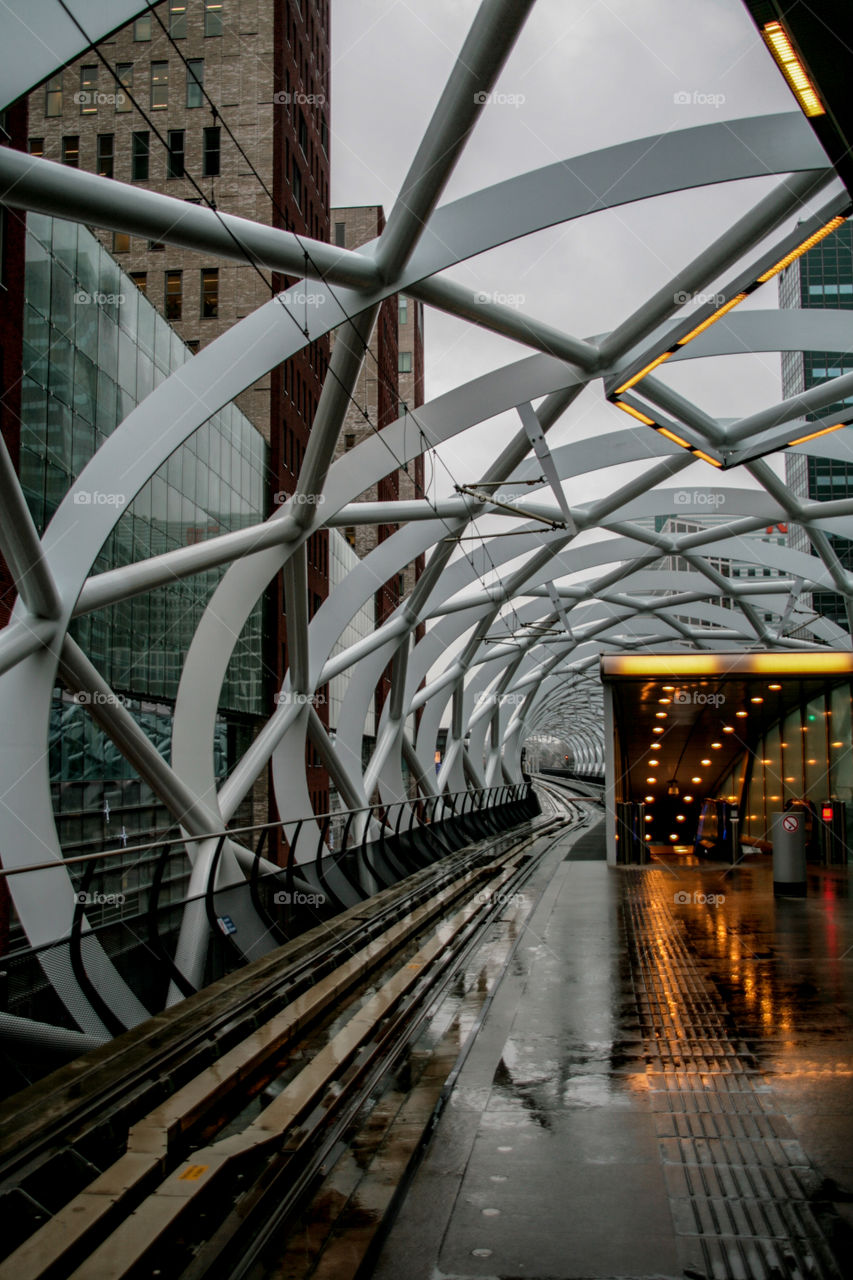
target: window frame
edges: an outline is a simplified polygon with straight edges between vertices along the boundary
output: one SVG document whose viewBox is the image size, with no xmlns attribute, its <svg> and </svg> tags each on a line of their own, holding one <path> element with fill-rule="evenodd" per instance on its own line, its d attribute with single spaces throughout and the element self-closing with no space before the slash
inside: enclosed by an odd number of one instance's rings
<svg viewBox="0 0 853 1280">
<path fill-rule="evenodd" d="M 111 132 L 97 135 L 96 144 L 96 171 L 99 177 L 114 178 L 115 154 L 115 134 Z M 104 172 L 104 158 L 108 158 L 108 163 L 109 172 Z M 104 155 L 108 149 L 108 157 Z M 103 145 L 109 143 L 108 148 Z"/>
<path fill-rule="evenodd" d="M 48 78 L 45 82 L 44 114 L 46 118 L 56 118 L 63 115 L 63 78 L 61 72 Z"/>
<path fill-rule="evenodd" d="M 186 109 L 196 109 L 204 106 L 204 58 L 187 59 L 186 94 Z M 195 67 L 201 67 L 201 73 L 200 77 L 196 74 Z M 191 101 L 197 90 L 198 102 Z"/>
<path fill-rule="evenodd" d="M 167 180 L 181 179 L 185 177 L 185 129 L 175 129 L 167 131 L 167 169 L 166 176 Z M 180 138 L 180 149 L 176 148 L 173 144 L 173 139 Z"/>
<path fill-rule="evenodd" d="M 77 98 L 81 116 L 97 114 L 97 107 L 98 63 L 93 64 L 82 64 L 79 69 L 79 90 Z"/>
<path fill-rule="evenodd" d="M 134 62 L 125 62 L 116 64 L 115 70 L 116 78 L 121 87 L 115 94 L 115 111 L 119 113 L 129 112 L 133 109 L 130 97 L 133 91 L 134 77 Z"/>
<path fill-rule="evenodd" d="M 164 301 L 163 314 L 169 323 L 182 321 L 183 301 L 183 271 L 179 269 L 169 269 L 164 272 Z M 178 287 L 176 292 L 170 292 L 170 285 L 175 281 Z"/>
<path fill-rule="evenodd" d="M 221 128 L 217 126 L 206 126 L 203 131 L 203 154 L 202 177 L 218 177 L 221 173 Z M 210 159 L 214 154 L 216 158 L 214 166 Z M 215 146 L 210 145 L 215 136 Z"/>
<path fill-rule="evenodd" d="M 150 70 L 149 105 L 151 110 L 167 110 L 169 93 L 169 60 L 157 60 L 150 62 Z M 165 67 L 165 74 L 161 71 Z M 162 97 L 162 101 L 157 100 Z"/>
<path fill-rule="evenodd" d="M 200 319 L 219 318 L 219 268 L 201 268 L 200 273 Z M 207 287 L 209 278 L 213 279 L 215 286 L 212 307 L 209 301 L 210 293 Z"/>
<path fill-rule="evenodd" d="M 131 181 L 148 181 L 150 177 L 150 158 L 151 154 L 150 141 L 150 131 L 146 130 L 132 132 L 131 138 Z M 144 168 L 144 172 L 137 172 L 138 168 Z"/>
</svg>

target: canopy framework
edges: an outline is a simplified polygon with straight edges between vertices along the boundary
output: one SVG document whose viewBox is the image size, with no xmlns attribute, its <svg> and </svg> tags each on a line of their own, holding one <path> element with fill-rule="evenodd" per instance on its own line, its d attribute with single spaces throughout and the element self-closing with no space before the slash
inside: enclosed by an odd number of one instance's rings
<svg viewBox="0 0 853 1280">
<path fill-rule="evenodd" d="M 0 197 L 6 203 L 232 258 L 237 250 L 278 271 L 304 270 L 333 287 L 313 298 L 298 326 L 280 299 L 269 302 L 202 351 L 133 410 L 87 465 L 39 541 L 7 453 L 0 451 L 0 547 L 20 592 L 12 620 L 0 637 L 0 712 L 6 729 L 0 755 L 0 843 L 7 866 L 60 861 L 44 741 L 54 681 L 99 692 L 98 722 L 189 834 L 202 837 L 227 823 L 268 763 L 284 820 L 311 813 L 304 767 L 306 736 L 318 747 L 348 805 L 396 801 L 404 795 L 404 762 L 425 795 L 520 780 L 523 744 L 532 733 L 559 736 L 585 768 L 598 769 L 605 754 L 597 666 L 600 653 L 645 648 L 850 648 L 850 636 L 830 620 L 797 608 L 798 597 L 814 590 L 840 593 L 853 632 L 853 577 L 838 560 L 827 535 L 850 529 L 853 500 L 819 504 L 795 499 L 763 457 L 812 431 L 802 417 L 846 398 L 853 374 L 734 422 L 721 422 L 650 372 L 655 364 L 735 354 L 853 348 L 853 314 L 727 308 L 809 233 L 847 215 L 850 199 L 800 112 L 689 128 L 570 158 L 443 205 L 439 200 L 533 2 L 483 0 L 382 235 L 359 251 L 337 249 L 0 148 Z M 656 196 L 775 173 L 780 183 L 613 331 L 594 339 L 561 332 L 523 312 L 481 299 L 441 274 L 472 257 L 549 227 Z M 120 513 L 169 455 L 221 407 L 298 350 L 335 328 L 338 339 L 294 496 L 265 523 L 98 575 L 91 568 Z M 414 434 L 405 415 L 334 463 L 335 446 L 380 301 L 400 291 L 524 346 L 529 354 L 424 405 Z M 166 764 L 66 633 L 72 618 L 218 565 L 228 565 L 186 653 L 175 713 L 171 764 Z M 291 666 L 273 714 L 228 778 L 217 785 L 211 752 L 219 694 L 235 642 L 256 602 L 278 572 L 284 574 Z M 512 410 L 517 424 L 509 444 L 451 498 L 394 504 L 354 501 L 394 467 Z M 332 593 L 309 623 L 304 543 L 318 529 L 364 520 L 399 526 Z M 16 909 L 33 944 L 65 936 L 72 916 L 71 883 L 59 873 L 13 877 Z M 411 594 L 375 634 L 332 657 L 338 639 L 375 589 L 424 553 L 428 564 Z M 571 437 L 576 401 L 592 385 L 627 411 L 623 426 L 606 437 L 551 446 L 549 435 L 559 422 Z M 654 528 L 660 512 L 703 510 L 688 498 L 700 490 L 718 495 L 726 520 L 685 534 Z M 311 697 L 332 675 L 354 671 L 333 743 L 310 708 Z M 603 497 L 570 505 L 564 485 L 629 463 L 632 470 Z M 816 555 L 758 542 L 747 534 L 786 520 L 805 527 Z M 178 954 L 187 974 L 201 971 L 208 924 L 195 913 L 184 920 Z M 374 690 L 390 662 L 393 675 L 369 763 L 361 769 L 363 729 Z M 699 458 L 724 468 L 743 467 L 757 487 L 729 486 L 718 473 L 685 491 L 678 477 Z M 100 1035 L 103 1025 L 67 974 L 62 995 L 82 1031 Z M 95 41 L 115 23 L 115 7 L 87 0 L 85 34 Z M 684 300 L 730 273 L 722 306 L 686 309 Z M 799 453 L 847 457 L 843 432 L 796 445 Z M 204 884 L 215 851 L 213 839 L 192 844 L 193 879 Z M 81 507 L 74 495 L 119 487 L 123 504 Z M 774 571 L 761 581 L 724 575 L 721 560 Z M 104 996 L 126 999 L 123 980 L 102 957 Z M 503 524 L 461 553 L 482 515 Z M 242 877 L 239 848 L 221 862 L 221 881 Z M 437 778 L 432 764 L 444 720 L 448 739 Z M 27 58 L 13 40 L 0 60 Z M 799 214 L 811 220 L 796 232 L 785 228 Z"/>
</svg>

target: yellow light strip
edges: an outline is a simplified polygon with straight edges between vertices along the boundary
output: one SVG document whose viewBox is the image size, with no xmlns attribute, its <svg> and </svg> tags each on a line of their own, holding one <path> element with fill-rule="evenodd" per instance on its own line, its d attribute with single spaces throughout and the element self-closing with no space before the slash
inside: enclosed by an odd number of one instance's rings
<svg viewBox="0 0 853 1280">
<path fill-rule="evenodd" d="M 711 465 L 718 468 L 722 468 L 722 463 L 716 459 L 698 449 L 693 450 L 695 456 L 705 461 Z"/>
<path fill-rule="evenodd" d="M 620 394 L 632 387 L 649 373 L 669 358 L 672 352 L 667 351 L 659 356 L 622 385 L 616 389 L 615 394 Z"/>
<path fill-rule="evenodd" d="M 646 415 L 629 405 L 620 401 L 616 400 L 612 402 L 620 409 L 638 420 L 645 425 L 654 427 L 656 425 L 653 420 Z"/>
<path fill-rule="evenodd" d="M 747 293 L 741 292 L 735 296 L 683 337 L 679 339 L 677 345 L 682 346 L 688 343 L 718 320 L 729 311 L 735 307 L 747 297 Z"/>
<path fill-rule="evenodd" d="M 669 430 L 662 427 L 658 427 L 658 432 L 681 447 L 689 449 L 691 447 L 688 441 L 685 440 Z"/>
<path fill-rule="evenodd" d="M 813 117 L 825 114 L 825 110 L 816 90 L 795 52 L 786 31 L 778 21 L 771 21 L 764 25 L 762 34 L 774 59 L 782 72 L 807 117 Z"/>
<path fill-rule="evenodd" d="M 849 424 L 843 423 L 838 423 L 803 436 L 789 442 L 788 447 L 792 447 L 806 442 L 835 431 Z"/>
<path fill-rule="evenodd" d="M 765 282 L 777 274 L 809 250 L 846 221 L 843 216 L 837 216 L 830 221 L 782 259 L 774 266 L 759 276 L 757 282 L 760 284 Z"/>
<path fill-rule="evenodd" d="M 831 651 L 826 653 L 802 652 L 785 654 L 769 652 L 759 653 L 733 652 L 713 654 L 684 654 L 602 655 L 601 669 L 604 676 L 658 676 L 662 678 L 692 675 L 735 675 L 739 674 L 808 676 L 812 675 L 853 673 L 853 652 Z"/>
</svg>

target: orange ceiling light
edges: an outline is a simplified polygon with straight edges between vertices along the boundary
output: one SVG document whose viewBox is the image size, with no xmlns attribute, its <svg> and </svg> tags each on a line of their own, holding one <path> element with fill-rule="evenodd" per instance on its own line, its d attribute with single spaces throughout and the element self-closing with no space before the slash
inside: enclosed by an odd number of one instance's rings
<svg viewBox="0 0 853 1280">
<path fill-rule="evenodd" d="M 841 422 L 821 429 L 797 438 L 789 442 L 789 447 L 791 447 L 808 442 L 821 436 L 831 433 L 848 424 Z"/>
<path fill-rule="evenodd" d="M 679 340 L 677 345 L 682 346 L 687 344 L 731 310 L 742 302 L 748 295 L 742 291 L 724 304 L 687 334 Z"/>
<path fill-rule="evenodd" d="M 835 217 L 782 258 L 772 267 L 757 277 L 757 283 L 764 283 L 783 270 L 844 223 L 846 219 L 840 215 Z"/>
<path fill-rule="evenodd" d="M 616 389 L 615 394 L 618 395 L 623 393 L 645 377 L 649 373 L 669 358 L 672 352 L 666 351 L 651 362 Z"/>
<path fill-rule="evenodd" d="M 771 21 L 764 24 L 762 34 L 770 52 L 789 85 L 805 115 L 810 118 L 826 114 L 817 91 L 792 45 L 787 32 L 779 21 Z"/>
</svg>

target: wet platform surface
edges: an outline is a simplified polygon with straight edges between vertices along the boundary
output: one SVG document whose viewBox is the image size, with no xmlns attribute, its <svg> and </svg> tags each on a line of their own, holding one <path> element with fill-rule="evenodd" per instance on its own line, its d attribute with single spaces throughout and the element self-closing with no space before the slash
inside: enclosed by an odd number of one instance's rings
<svg viewBox="0 0 853 1280">
<path fill-rule="evenodd" d="M 774 900 L 768 858 L 730 869 L 696 866 L 678 856 L 642 869 L 608 869 L 603 861 L 603 825 L 562 840 L 536 873 L 540 897 L 469 1054 L 373 1274 L 380 1280 L 439 1280 L 444 1277 L 526 1277 L 544 1280 L 590 1277 L 702 1277 L 774 1280 L 853 1275 L 853 1027 L 850 1016 L 853 981 L 853 916 L 849 869 L 811 870 L 806 900 Z"/>
</svg>

